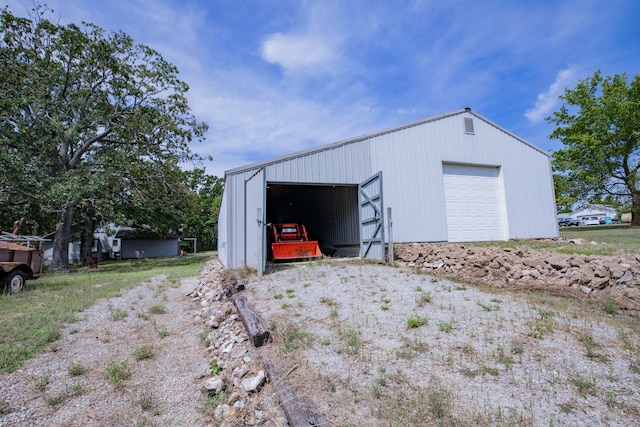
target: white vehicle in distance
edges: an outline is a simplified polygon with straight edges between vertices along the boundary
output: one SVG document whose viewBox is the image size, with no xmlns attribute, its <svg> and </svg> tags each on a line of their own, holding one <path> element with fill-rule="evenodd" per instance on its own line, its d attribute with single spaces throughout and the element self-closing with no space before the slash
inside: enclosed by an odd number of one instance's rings
<svg viewBox="0 0 640 427">
<path fill-rule="evenodd" d="M 594 216 L 595 217 L 585 217 L 583 221 L 584 221 L 584 225 L 599 225 L 600 223 L 599 218 Z"/>
</svg>

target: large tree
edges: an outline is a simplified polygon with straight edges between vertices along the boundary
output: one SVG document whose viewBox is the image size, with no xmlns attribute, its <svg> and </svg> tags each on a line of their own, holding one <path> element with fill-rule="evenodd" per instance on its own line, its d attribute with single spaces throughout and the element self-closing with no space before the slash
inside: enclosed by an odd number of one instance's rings
<svg viewBox="0 0 640 427">
<path fill-rule="evenodd" d="M 204 250 L 215 250 L 217 247 L 217 224 L 220 205 L 222 197 L 223 187 L 223 179 L 215 176 L 205 174 L 203 169 L 196 168 L 192 170 L 183 172 L 183 183 L 189 194 L 189 201 L 188 205 L 182 212 L 184 236 L 198 238 L 199 249 Z"/>
<path fill-rule="evenodd" d="M 553 153 L 553 167 L 562 177 L 562 187 L 566 193 L 562 196 L 574 197 L 581 200 L 612 199 L 622 202 L 631 201 L 632 225 L 640 226 L 640 75 L 636 75 L 629 81 L 627 74 L 618 74 L 604 78 L 598 70 L 593 77 L 580 81 L 574 89 L 566 89 L 564 94 L 560 98 L 563 102 L 562 108 L 546 120 L 558 126 L 549 137 L 560 140 L 563 144 L 563 148 Z"/>
<path fill-rule="evenodd" d="M 68 261 L 68 244 L 73 224 L 90 219 L 127 220 L 166 229 L 179 227 L 180 206 L 185 197 L 178 164 L 195 159 L 188 143 L 202 138 L 207 126 L 192 115 L 186 96 L 189 86 L 178 78 L 178 69 L 151 48 L 137 44 L 125 33 L 108 33 L 93 24 L 61 25 L 47 19 L 48 11 L 38 6 L 29 18 L 16 17 L 6 7 L 0 14 L 0 178 L 0 203 L 11 201 L 40 206 L 57 217 L 52 268 L 66 269 Z"/>
</svg>

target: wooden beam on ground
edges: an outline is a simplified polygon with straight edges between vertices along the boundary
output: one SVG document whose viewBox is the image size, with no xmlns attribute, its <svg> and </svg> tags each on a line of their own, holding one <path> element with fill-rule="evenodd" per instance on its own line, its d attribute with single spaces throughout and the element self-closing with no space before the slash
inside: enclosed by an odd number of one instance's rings
<svg viewBox="0 0 640 427">
<path fill-rule="evenodd" d="M 257 313 L 245 295 L 239 295 L 234 298 L 234 303 L 239 313 L 241 319 L 255 347 L 259 347 L 261 346 L 270 339 L 270 333 Z"/>
<path fill-rule="evenodd" d="M 291 427 L 328 427 L 329 425 L 318 413 L 318 411 L 304 397 L 300 396 L 290 384 L 286 377 L 282 377 L 271 361 L 263 357 L 262 360 L 265 372 L 271 384 Z"/>
</svg>

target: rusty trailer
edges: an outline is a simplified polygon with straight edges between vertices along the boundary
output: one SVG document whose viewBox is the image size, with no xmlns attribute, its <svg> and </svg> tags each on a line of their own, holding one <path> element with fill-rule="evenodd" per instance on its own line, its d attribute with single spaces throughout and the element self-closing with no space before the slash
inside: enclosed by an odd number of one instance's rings
<svg viewBox="0 0 640 427">
<path fill-rule="evenodd" d="M 9 292 L 14 293 L 23 290 L 26 279 L 36 279 L 41 276 L 43 271 L 44 257 L 39 245 L 47 239 L 35 236 L 22 236 L 6 233 L 0 235 L 0 290 L 5 289 Z"/>
</svg>

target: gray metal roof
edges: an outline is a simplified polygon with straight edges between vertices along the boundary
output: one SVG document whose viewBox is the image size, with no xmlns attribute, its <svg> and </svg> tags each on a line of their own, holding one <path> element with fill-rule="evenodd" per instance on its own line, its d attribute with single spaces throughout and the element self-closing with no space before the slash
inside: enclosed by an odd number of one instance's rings
<svg viewBox="0 0 640 427">
<path fill-rule="evenodd" d="M 361 141 L 413 127 L 440 120 L 465 113 L 470 114 L 479 119 L 494 127 L 531 148 L 549 157 L 549 154 L 532 144 L 500 126 L 480 115 L 474 112 L 469 108 L 465 108 L 460 110 L 433 116 L 424 119 L 370 133 L 328 144 L 313 148 L 292 153 L 288 155 L 282 156 L 259 162 L 254 163 L 225 171 L 225 176 L 233 174 L 240 173 L 270 165 L 289 159 L 303 156 L 331 149 L 345 145 Z"/>
</svg>

